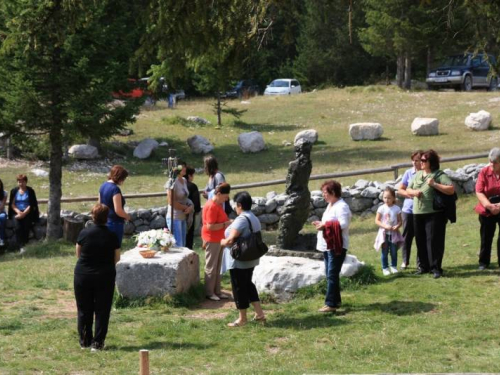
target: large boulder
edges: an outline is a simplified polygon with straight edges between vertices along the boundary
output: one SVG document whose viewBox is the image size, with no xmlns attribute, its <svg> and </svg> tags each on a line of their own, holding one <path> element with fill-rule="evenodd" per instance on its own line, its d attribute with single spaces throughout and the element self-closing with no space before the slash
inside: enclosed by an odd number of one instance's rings
<svg viewBox="0 0 500 375">
<path fill-rule="evenodd" d="M 149 225 L 151 229 L 161 229 L 166 227 L 166 221 L 164 217 L 159 215 L 158 215 L 151 221 Z"/>
<path fill-rule="evenodd" d="M 67 153 L 72 157 L 76 159 L 94 159 L 99 157 L 98 150 L 96 147 L 89 145 L 81 144 L 79 144 L 71 146 Z"/>
<path fill-rule="evenodd" d="M 207 125 L 211 124 L 211 122 L 203 118 L 196 116 L 191 116 L 187 117 L 187 120 L 190 121 L 203 125 Z"/>
<path fill-rule="evenodd" d="M 312 144 L 316 143 L 318 139 L 318 132 L 314 129 L 309 129 L 300 132 L 296 134 L 294 141 L 294 144 L 297 144 L 298 140 L 303 139 L 307 140 L 308 141 Z"/>
<path fill-rule="evenodd" d="M 192 153 L 197 154 L 206 154 L 211 152 L 214 150 L 214 146 L 209 142 L 209 140 L 199 135 L 195 135 L 187 139 L 187 143 L 190 148 Z"/>
<path fill-rule="evenodd" d="M 349 125 L 349 133 L 353 141 L 368 140 L 375 140 L 381 138 L 383 131 L 383 126 L 379 123 L 357 123 Z"/>
<path fill-rule="evenodd" d="M 352 198 L 350 202 L 346 201 L 350 207 L 351 211 L 356 212 L 361 212 L 366 210 L 372 207 L 373 203 L 373 199 L 371 198 Z"/>
<path fill-rule="evenodd" d="M 260 264 L 255 269 L 253 275 L 253 280 L 259 292 L 271 294 L 279 300 L 284 301 L 289 300 L 296 293 L 298 289 L 315 284 L 325 278 L 324 261 L 300 257 L 282 256 L 277 257 L 273 256 L 265 256 L 260 259 Z M 365 264 L 358 261 L 355 256 L 347 255 L 342 267 L 341 276 L 352 276 Z"/>
<path fill-rule="evenodd" d="M 150 138 L 146 138 L 140 142 L 134 150 L 133 155 L 135 157 L 141 159 L 147 159 L 155 149 L 159 147 L 159 143 L 155 140 Z"/>
<path fill-rule="evenodd" d="M 254 153 L 259 152 L 265 149 L 265 143 L 263 138 L 262 133 L 255 131 L 247 133 L 243 133 L 238 136 L 238 143 L 240 148 L 243 153 Z"/>
<path fill-rule="evenodd" d="M 44 170 L 39 168 L 34 168 L 36 169 L 32 169 L 31 171 L 35 176 L 40 177 L 48 177 L 50 173 Z"/>
<path fill-rule="evenodd" d="M 422 118 L 418 117 L 413 120 L 411 127 L 411 131 L 414 135 L 421 136 L 430 136 L 439 134 L 439 120 L 435 118 Z"/>
<path fill-rule="evenodd" d="M 189 249 L 180 247 L 181 248 L 171 248 L 167 253 L 158 252 L 154 258 L 146 259 L 141 256 L 138 248 L 125 252 L 116 266 L 116 283 L 119 293 L 125 297 L 130 298 L 141 298 L 149 296 L 157 296 L 162 297 L 166 295 L 172 295 L 188 291 L 190 287 L 198 284 L 200 280 L 199 275 L 199 258 L 197 254 Z"/>
<path fill-rule="evenodd" d="M 465 121 L 465 125 L 470 129 L 476 131 L 483 131 L 488 129 L 492 121 L 492 117 L 490 113 L 486 111 L 482 110 L 476 113 L 471 113 L 466 117 Z"/>
</svg>

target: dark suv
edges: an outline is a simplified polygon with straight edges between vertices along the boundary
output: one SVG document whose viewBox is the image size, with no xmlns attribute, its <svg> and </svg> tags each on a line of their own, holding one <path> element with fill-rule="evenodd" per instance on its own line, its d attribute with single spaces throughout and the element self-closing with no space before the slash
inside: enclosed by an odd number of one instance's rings
<svg viewBox="0 0 500 375">
<path fill-rule="evenodd" d="M 246 97 L 255 96 L 259 94 L 259 86 L 252 80 L 241 80 L 231 89 L 226 92 L 224 97 L 231 98 L 240 98 Z"/>
<path fill-rule="evenodd" d="M 490 73 L 490 65 L 496 65 L 495 59 L 492 55 L 467 53 L 467 54 L 449 56 L 445 62 L 436 69 L 430 72 L 426 80 L 427 85 L 429 89 L 449 88 L 453 88 L 457 90 L 470 91 L 474 88 L 486 88 L 492 91 L 497 89 L 498 83 L 498 78 Z"/>
</svg>

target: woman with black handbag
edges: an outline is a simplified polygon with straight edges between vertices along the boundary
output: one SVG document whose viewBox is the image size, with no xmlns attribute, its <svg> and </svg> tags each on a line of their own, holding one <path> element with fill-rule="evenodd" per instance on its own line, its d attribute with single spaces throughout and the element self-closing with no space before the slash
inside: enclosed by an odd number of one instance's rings
<svg viewBox="0 0 500 375">
<path fill-rule="evenodd" d="M 491 256 L 491 248 L 497 225 L 500 225 L 500 148 L 492 148 L 489 154 L 489 164 L 480 171 L 476 184 L 476 195 L 479 201 L 474 210 L 479 214 L 481 244 L 479 256 L 479 270 L 484 270 L 489 267 Z M 497 260 L 500 267 L 500 235 L 497 240 Z"/>
<path fill-rule="evenodd" d="M 231 225 L 225 231 L 225 239 L 221 240 L 221 245 L 225 247 L 224 251 L 223 270 L 224 271 L 229 269 L 234 300 L 239 313 L 238 320 L 228 324 L 228 327 L 239 327 L 247 324 L 247 310 L 251 303 L 255 311 L 254 321 L 265 322 L 266 320 L 255 285 L 252 281 L 253 272 L 255 267 L 259 264 L 259 259 L 248 261 L 243 261 L 235 260 L 231 255 L 230 248 L 236 241 L 240 237 L 248 237 L 251 233 L 250 226 L 256 232 L 261 230 L 260 220 L 251 212 L 252 203 L 252 199 L 249 193 L 244 191 L 236 194 L 233 199 L 236 205 L 235 210 L 238 215 Z"/>
<path fill-rule="evenodd" d="M 414 229 L 420 266 L 416 274 L 433 273 L 434 278 L 440 278 L 443 272 L 442 263 L 445 247 L 445 243 L 446 227 L 448 219 L 444 208 L 435 209 L 435 196 L 439 193 L 450 196 L 455 193 L 454 187 L 451 180 L 445 173 L 440 170 L 440 159 L 438 154 L 433 150 L 428 150 L 421 155 L 421 168 L 409 184 L 406 191 L 414 200 L 413 210 L 414 218 Z"/>
</svg>

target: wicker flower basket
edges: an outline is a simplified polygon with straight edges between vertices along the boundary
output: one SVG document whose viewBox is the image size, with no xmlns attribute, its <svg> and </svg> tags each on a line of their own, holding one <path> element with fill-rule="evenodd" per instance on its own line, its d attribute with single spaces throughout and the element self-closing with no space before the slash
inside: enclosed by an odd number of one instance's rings
<svg viewBox="0 0 500 375">
<path fill-rule="evenodd" d="M 152 258 L 156 255 L 157 251 L 155 250 L 140 250 L 139 252 L 142 257 L 145 258 Z"/>
</svg>

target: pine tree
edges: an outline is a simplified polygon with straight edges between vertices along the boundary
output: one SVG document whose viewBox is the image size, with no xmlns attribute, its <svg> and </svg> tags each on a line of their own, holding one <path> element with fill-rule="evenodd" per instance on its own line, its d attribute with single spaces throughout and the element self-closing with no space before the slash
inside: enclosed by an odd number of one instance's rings
<svg viewBox="0 0 500 375">
<path fill-rule="evenodd" d="M 79 136 L 98 138 L 109 137 L 125 126 L 137 111 L 137 103 L 130 102 L 124 107 L 113 108 L 108 105 L 111 100 L 111 93 L 125 86 L 129 59 L 132 53 L 134 30 L 128 26 L 134 12 L 128 1 L 112 0 L 101 0 L 97 2 L 90 0 L 74 1 L 52 0 L 7 0 L 0 3 L 0 74 L 3 78 L 0 87 L 0 127 L 2 131 L 33 140 L 47 135 L 50 146 L 49 196 L 47 237 L 53 239 L 61 236 L 62 230 L 60 217 L 63 143 Z"/>
</svg>

